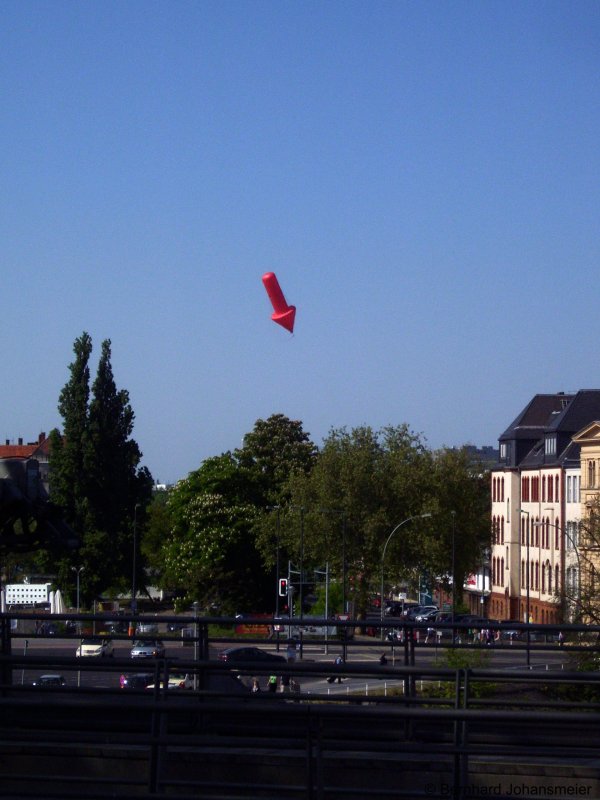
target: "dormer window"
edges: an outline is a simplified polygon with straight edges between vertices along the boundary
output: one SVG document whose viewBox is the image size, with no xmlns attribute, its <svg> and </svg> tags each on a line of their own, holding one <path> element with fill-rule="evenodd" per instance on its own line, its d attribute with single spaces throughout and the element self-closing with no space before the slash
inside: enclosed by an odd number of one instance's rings
<svg viewBox="0 0 600 800">
<path fill-rule="evenodd" d="M 545 441 L 545 455 L 550 456 L 556 456 L 556 434 L 546 436 Z"/>
</svg>

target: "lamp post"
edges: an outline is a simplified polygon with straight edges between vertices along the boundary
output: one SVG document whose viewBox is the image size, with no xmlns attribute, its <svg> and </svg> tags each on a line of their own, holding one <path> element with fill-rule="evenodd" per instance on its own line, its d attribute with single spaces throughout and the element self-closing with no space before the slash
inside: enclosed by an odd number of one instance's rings
<svg viewBox="0 0 600 800">
<path fill-rule="evenodd" d="M 390 541 L 394 535 L 402 526 L 415 519 L 431 518 L 431 513 L 425 513 L 423 514 L 410 516 L 395 526 L 387 538 L 383 548 L 381 560 L 381 582 L 380 605 L 380 610 L 381 628 L 380 635 L 383 640 L 384 606 L 384 570 L 385 554 Z"/>
<path fill-rule="evenodd" d="M 342 612 L 346 614 L 346 519 L 345 512 L 340 509 L 319 508 L 318 511 L 321 513 L 337 514 L 341 515 L 342 523 Z"/>
<path fill-rule="evenodd" d="M 455 621 L 456 592 L 455 567 L 456 554 L 455 541 L 455 525 L 456 511 L 451 511 L 452 521 L 452 606 L 451 619 L 453 626 Z M 453 627 L 453 643 L 454 641 L 455 633 Z"/>
<path fill-rule="evenodd" d="M 276 569 L 275 592 L 275 616 L 279 617 L 280 610 L 279 606 L 280 600 L 280 586 L 279 588 L 280 574 L 280 517 L 281 507 L 278 505 L 266 507 L 268 511 L 277 511 L 276 524 Z"/>
<path fill-rule="evenodd" d="M 580 612 L 581 609 L 581 578 L 582 574 L 581 561 L 579 550 L 573 538 L 566 527 L 562 527 L 557 523 L 553 521 L 550 525 L 562 533 L 569 541 L 573 550 L 574 550 L 577 560 L 577 607 Z M 543 521 L 538 521 L 533 523 L 534 526 L 538 528 L 543 528 Z M 551 508 L 544 508 L 544 511 L 555 511 Z M 566 583 L 563 572 L 563 582 Z M 566 566 L 566 559 L 565 561 L 565 568 Z"/>
<path fill-rule="evenodd" d="M 135 614 L 137 609 L 136 597 L 137 585 L 136 587 L 137 559 L 137 514 L 140 504 L 136 504 L 134 510 L 133 541 L 133 554 L 132 577 L 132 587 L 131 596 L 132 594 L 131 605 L 133 614 Z"/>
<path fill-rule="evenodd" d="M 527 629 L 526 627 L 527 638 L 526 659 L 527 667 L 530 668 L 530 630 L 529 626 L 530 622 L 530 547 L 529 512 L 519 508 L 518 511 L 522 514 L 526 515 L 527 519 L 526 534 L 526 619 Z"/>
<path fill-rule="evenodd" d="M 85 567 L 83 566 L 76 567 L 72 566 L 71 570 L 76 573 L 76 596 L 77 614 L 81 613 L 80 612 L 80 574 L 84 571 Z"/>
<path fill-rule="evenodd" d="M 86 568 L 83 566 L 76 567 L 72 566 L 71 569 L 76 575 L 76 598 L 77 614 L 80 615 L 80 576 L 82 571 Z M 77 626 L 79 632 L 81 628 L 80 620 L 78 620 Z"/>
</svg>

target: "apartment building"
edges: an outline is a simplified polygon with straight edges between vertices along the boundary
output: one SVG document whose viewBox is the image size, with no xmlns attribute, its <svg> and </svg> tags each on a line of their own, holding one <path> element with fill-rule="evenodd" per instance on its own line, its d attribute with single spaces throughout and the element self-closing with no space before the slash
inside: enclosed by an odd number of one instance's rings
<svg viewBox="0 0 600 800">
<path fill-rule="evenodd" d="M 492 618 L 547 623 L 554 623 L 572 615 L 573 610 L 565 606 L 564 597 L 573 594 L 581 579 L 578 540 L 582 510 L 594 487 L 600 487 L 600 422 L 600 390 L 584 390 L 574 393 L 538 394 L 531 399 L 499 438 L 499 461 L 491 470 L 491 508 L 492 542 L 490 565 L 491 588 L 487 614 Z M 590 477 L 582 483 L 582 450 Z M 599 471 L 597 479 L 592 472 L 596 467 Z"/>
</svg>

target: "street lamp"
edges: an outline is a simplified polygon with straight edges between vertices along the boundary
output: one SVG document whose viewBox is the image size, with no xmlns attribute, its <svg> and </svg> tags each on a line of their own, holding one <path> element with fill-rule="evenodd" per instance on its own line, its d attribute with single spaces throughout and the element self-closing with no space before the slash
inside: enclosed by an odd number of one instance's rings
<svg viewBox="0 0 600 800">
<path fill-rule="evenodd" d="M 280 586 L 280 515 L 281 507 L 278 505 L 274 506 L 269 506 L 267 510 L 271 511 L 275 510 L 277 512 L 276 523 L 276 560 L 275 601 L 275 618 L 279 617 L 280 609 L 279 610 Z"/>
<path fill-rule="evenodd" d="M 133 555 L 132 578 L 132 587 L 131 596 L 132 594 L 131 605 L 133 614 L 136 614 L 136 591 L 137 589 L 136 584 L 137 562 L 137 513 L 139 508 L 141 507 L 139 503 L 135 505 L 134 512 L 133 539 Z"/>
<path fill-rule="evenodd" d="M 387 538 L 383 548 L 381 560 L 381 585 L 380 602 L 381 632 L 381 638 L 383 638 L 384 606 L 384 570 L 385 554 L 390 541 L 394 535 L 402 526 L 415 519 L 431 518 L 431 513 L 425 513 L 423 514 L 410 516 L 395 526 Z"/>
<path fill-rule="evenodd" d="M 346 614 L 346 518 L 345 511 L 340 509 L 318 508 L 319 513 L 328 513 L 341 515 L 342 523 L 342 612 Z"/>
<path fill-rule="evenodd" d="M 455 620 L 456 593 L 455 566 L 456 553 L 455 542 L 455 525 L 456 511 L 451 511 L 452 521 L 452 611 L 451 616 L 452 624 L 454 624 Z M 453 643 L 455 634 L 453 629 Z"/>
<path fill-rule="evenodd" d="M 579 550 L 573 538 L 566 527 L 563 527 L 554 521 L 548 524 L 564 534 L 569 541 L 577 559 L 577 606 L 579 612 L 581 609 L 581 582 L 582 574 L 581 559 Z M 534 526 L 538 528 L 543 528 L 543 521 L 538 521 L 533 523 Z M 544 511 L 555 511 L 551 508 L 544 508 Z M 563 572 L 563 583 L 566 584 Z M 565 570 L 566 568 L 566 558 L 565 560 Z"/>
<path fill-rule="evenodd" d="M 529 512 L 520 508 L 517 511 L 527 516 L 526 537 L 526 620 L 527 626 L 526 630 L 527 634 L 527 667 L 530 668 L 530 631 L 529 627 L 530 619 L 530 547 Z"/>
<path fill-rule="evenodd" d="M 83 566 L 76 567 L 72 566 L 71 570 L 76 573 L 76 594 L 77 614 L 81 613 L 80 612 L 80 575 L 82 571 L 86 568 Z"/>
</svg>

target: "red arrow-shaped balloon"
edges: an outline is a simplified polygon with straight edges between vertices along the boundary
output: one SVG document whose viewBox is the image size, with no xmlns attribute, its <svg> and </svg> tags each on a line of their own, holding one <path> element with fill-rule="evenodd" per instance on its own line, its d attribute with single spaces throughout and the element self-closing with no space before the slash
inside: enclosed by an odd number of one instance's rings
<svg viewBox="0 0 600 800">
<path fill-rule="evenodd" d="M 292 333 L 294 325 L 296 309 L 295 306 L 288 305 L 274 273 L 268 272 L 263 275 L 262 280 L 274 310 L 271 319 Z"/>
</svg>

